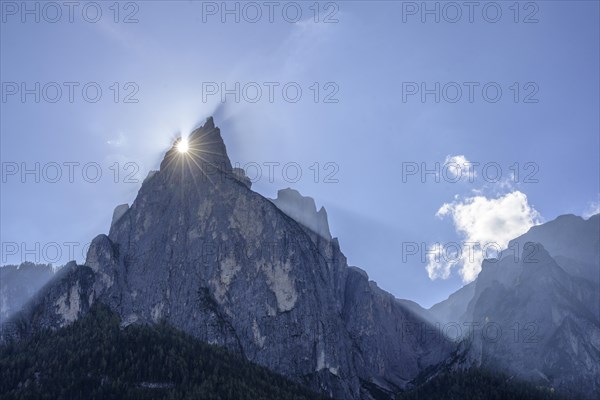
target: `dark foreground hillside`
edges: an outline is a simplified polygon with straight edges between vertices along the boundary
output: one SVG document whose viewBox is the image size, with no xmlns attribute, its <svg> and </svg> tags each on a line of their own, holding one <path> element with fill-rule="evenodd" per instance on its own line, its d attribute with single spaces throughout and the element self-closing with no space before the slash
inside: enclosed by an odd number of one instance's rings
<svg viewBox="0 0 600 400">
<path fill-rule="evenodd" d="M 251 363 L 220 348 L 203 343 L 164 324 L 156 326 L 131 325 L 121 329 L 119 317 L 103 306 L 95 306 L 90 314 L 69 326 L 54 332 L 44 332 L 24 341 L 0 347 L 0 399 L 50 399 L 54 400 L 97 399 L 129 399 L 133 400 L 156 399 L 228 399 L 269 400 L 273 399 L 306 400 L 320 398 L 309 390 L 263 368 Z"/>
<path fill-rule="evenodd" d="M 412 390 L 398 395 L 395 400 L 426 400 L 433 399 L 456 400 L 559 400 L 574 399 L 577 397 L 564 397 L 555 393 L 552 389 L 537 387 L 531 383 L 519 382 L 506 375 L 475 368 L 468 369 L 470 370 L 443 373 Z"/>
</svg>

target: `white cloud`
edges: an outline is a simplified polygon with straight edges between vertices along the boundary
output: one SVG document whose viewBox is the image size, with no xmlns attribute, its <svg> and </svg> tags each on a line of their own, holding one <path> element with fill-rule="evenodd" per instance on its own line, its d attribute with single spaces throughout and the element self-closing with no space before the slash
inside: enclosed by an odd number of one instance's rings
<svg viewBox="0 0 600 400">
<path fill-rule="evenodd" d="M 474 167 L 470 161 L 463 155 L 447 155 L 444 164 L 444 169 L 447 169 L 448 179 L 458 181 L 463 180 L 473 182 L 477 174 Z"/>
<path fill-rule="evenodd" d="M 460 249 L 457 253 L 455 245 L 434 245 L 431 251 L 427 256 L 428 263 L 426 268 L 431 279 L 441 278 L 446 280 L 454 267 L 460 268 L 459 272 L 464 282 L 474 281 L 481 269 L 481 264 L 484 258 L 486 250 L 496 250 L 505 249 L 510 240 L 524 233 L 532 226 L 541 223 L 541 216 L 528 202 L 527 196 L 519 191 L 514 191 L 495 198 L 489 198 L 480 195 L 463 199 L 457 198 L 452 202 L 443 204 L 435 215 L 441 218 L 448 216 L 452 218 L 456 231 L 461 237 Z"/>
</svg>

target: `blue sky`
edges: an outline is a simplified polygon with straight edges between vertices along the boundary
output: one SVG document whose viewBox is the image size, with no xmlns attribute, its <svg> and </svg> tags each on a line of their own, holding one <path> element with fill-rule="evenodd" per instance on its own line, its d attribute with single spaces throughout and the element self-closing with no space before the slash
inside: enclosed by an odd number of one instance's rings
<svg viewBox="0 0 600 400">
<path fill-rule="evenodd" d="M 252 188 L 270 198 L 281 188 L 294 187 L 328 210 L 332 234 L 338 237 L 351 265 L 363 267 L 380 286 L 398 296 L 431 306 L 477 275 L 473 263 L 459 258 L 456 265 L 407 255 L 407 243 L 432 244 L 497 239 L 500 244 L 529 226 L 568 213 L 588 215 L 599 207 L 599 7 L 596 1 L 559 1 L 521 2 L 517 14 L 512 2 L 478 3 L 470 23 L 467 8 L 454 24 L 455 9 L 440 7 L 439 23 L 432 14 L 421 15 L 421 2 L 365 1 L 319 3 L 316 23 L 314 2 L 278 3 L 269 22 L 269 9 L 258 1 L 262 16 L 254 24 L 255 9 L 240 7 L 239 24 L 233 14 L 221 15 L 222 2 L 174 1 L 120 2 L 118 17 L 111 2 L 101 3 L 102 16 L 93 24 L 95 8 L 78 2 L 71 23 L 66 8 L 53 24 L 55 10 L 39 6 L 39 22 L 22 10 L 21 2 L 2 2 L 1 47 L 2 108 L 0 117 L 2 173 L 1 208 L 2 264 L 26 258 L 55 259 L 55 243 L 62 252 L 58 265 L 67 260 L 69 249 L 83 262 L 82 250 L 97 233 L 107 233 L 114 205 L 132 202 L 148 170 L 157 169 L 163 153 L 179 132 L 187 132 L 211 114 L 222 131 L 232 161 L 248 168 L 260 164 L 262 175 Z M 419 175 L 402 176 L 409 164 L 431 169 L 440 162 L 440 183 L 430 173 L 423 182 Z M 448 161 L 480 163 L 455 183 Z M 207 91 L 224 83 L 230 90 L 240 83 L 240 101 Z M 439 81 L 439 103 L 435 93 L 408 95 L 410 88 L 434 89 Z M 32 173 L 21 178 L 22 166 L 32 169 L 40 162 L 40 183 Z M 35 92 L 35 82 L 40 82 L 38 103 L 34 93 L 21 97 L 22 84 Z M 272 183 L 268 178 L 268 163 L 278 162 Z M 295 104 L 291 100 L 299 86 L 303 95 Z M 296 183 L 292 176 L 299 166 L 303 174 Z M 493 178 L 498 165 L 502 170 L 497 183 Z M 269 101 L 268 84 L 273 86 L 273 102 Z M 254 103 L 256 85 L 263 95 Z M 468 86 L 474 87 L 472 102 L 468 99 Z M 286 164 L 290 173 L 286 180 L 281 171 Z M 103 96 L 92 102 L 98 86 Z M 73 102 L 69 101 L 68 85 L 73 87 Z M 62 177 L 53 182 L 58 164 Z M 493 103 L 498 86 L 503 94 Z M 463 94 L 455 103 L 457 86 Z M 500 8 L 499 22 L 491 23 Z M 123 23 L 126 16 L 138 22 Z M 97 169 L 103 175 L 94 183 Z M 303 14 L 294 22 L 297 9 Z M 81 89 L 87 84 L 87 99 Z"/>
</svg>

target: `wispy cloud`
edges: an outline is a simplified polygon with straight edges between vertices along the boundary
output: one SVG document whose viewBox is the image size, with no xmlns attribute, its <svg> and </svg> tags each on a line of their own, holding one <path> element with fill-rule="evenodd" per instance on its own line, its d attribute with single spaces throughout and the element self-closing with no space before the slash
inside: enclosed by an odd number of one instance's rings
<svg viewBox="0 0 600 400">
<path fill-rule="evenodd" d="M 126 145 L 127 145 L 127 137 L 121 132 L 119 132 L 118 136 L 115 138 L 111 138 L 107 140 L 107 144 L 114 147 L 122 147 Z"/>
<path fill-rule="evenodd" d="M 587 207 L 582 214 L 582 216 L 586 219 L 587 219 L 596 214 L 600 213 L 600 195 L 599 195 L 597 200 L 589 202 Z"/>
</svg>

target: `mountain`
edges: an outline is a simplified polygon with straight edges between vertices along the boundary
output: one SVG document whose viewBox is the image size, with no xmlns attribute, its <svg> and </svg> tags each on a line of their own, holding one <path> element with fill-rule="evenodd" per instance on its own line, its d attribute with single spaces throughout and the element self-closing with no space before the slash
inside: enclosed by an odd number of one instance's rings
<svg viewBox="0 0 600 400">
<path fill-rule="evenodd" d="M 523 245 L 529 242 L 542 243 L 547 252 L 557 261 L 566 272 L 573 276 L 585 279 L 592 282 L 600 283 L 600 250 L 600 214 L 596 214 L 585 220 L 581 217 L 573 215 L 563 215 L 548 223 L 532 227 L 529 231 L 509 243 L 508 249 L 520 249 L 520 254 L 524 252 Z"/>
<path fill-rule="evenodd" d="M 0 324 L 22 308 L 34 295 L 44 285 L 51 279 L 54 274 L 53 266 L 46 264 L 37 264 L 30 262 L 24 262 L 19 265 L 8 265 L 0 267 Z"/>
<path fill-rule="evenodd" d="M 280 192 L 277 199 L 270 200 L 254 192 L 243 172 L 232 168 L 219 130 L 211 119 L 189 136 L 189 153 L 179 153 L 176 145 L 167 152 L 158 171 L 151 173 L 143 183 L 133 204 L 119 206 L 115 211 L 109 235 L 99 235 L 92 242 L 84 265 L 69 264 L 27 304 L 23 310 L 3 326 L 2 340 L 24 339 L 44 329 L 59 329 L 81 319 L 98 303 L 105 305 L 120 316 L 124 326 L 164 322 L 202 341 L 223 347 L 323 394 L 345 399 L 392 398 L 397 391 L 406 387 L 423 369 L 435 366 L 450 356 L 455 344 L 443 338 L 418 334 L 433 329 L 411 303 L 399 301 L 381 289 L 359 268 L 348 266 L 337 239 L 330 237 L 325 210 L 317 212 L 314 201 L 289 190 Z"/>
<path fill-rule="evenodd" d="M 530 229 L 527 233 L 511 241 L 502 258 L 483 261 L 481 272 L 475 281 L 459 290 L 445 301 L 432 307 L 431 311 L 442 324 L 453 319 L 462 324 L 464 336 L 469 344 L 469 354 L 472 364 L 505 372 L 531 382 L 554 388 L 564 393 L 585 398 L 597 398 L 600 392 L 600 290 L 597 277 L 600 273 L 598 258 L 600 227 L 598 215 L 586 220 L 569 214 Z"/>
<path fill-rule="evenodd" d="M 199 341 L 215 345 L 251 363 L 265 367 L 323 395 L 344 399 L 389 399 L 410 393 L 470 393 L 469 376 L 487 386 L 489 370 L 509 378 L 496 381 L 498 389 L 487 394 L 506 393 L 505 380 L 525 381 L 539 389 L 542 396 L 555 391 L 570 398 L 597 398 L 600 393 L 600 302 L 599 277 L 600 219 L 597 215 L 585 220 L 570 214 L 536 227 L 512 241 L 498 259 L 485 260 L 478 278 L 427 311 L 412 301 L 398 299 L 378 287 L 361 268 L 348 265 L 337 239 L 331 236 L 325 209 L 317 210 L 314 200 L 290 188 L 279 191 L 276 199 L 268 199 L 251 190 L 251 183 L 241 169 L 232 168 L 219 130 L 209 118 L 204 126 L 190 133 L 188 153 L 179 152 L 177 142 L 166 154 L 159 169 L 146 177 L 133 204 L 116 207 L 108 235 L 98 235 L 91 243 L 84 266 L 69 262 L 13 315 L 3 322 L 0 341 L 8 346 L 73 326 L 102 305 L 118 316 L 121 329 L 165 325 Z M 515 397 L 525 392 L 515 387 Z M 473 399 L 486 393 L 475 391 Z"/>
</svg>

